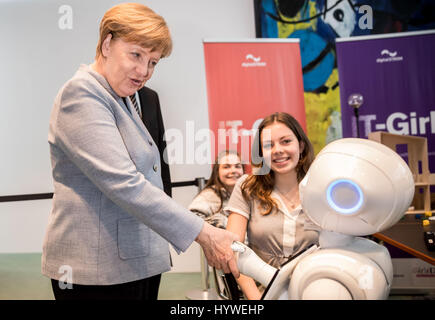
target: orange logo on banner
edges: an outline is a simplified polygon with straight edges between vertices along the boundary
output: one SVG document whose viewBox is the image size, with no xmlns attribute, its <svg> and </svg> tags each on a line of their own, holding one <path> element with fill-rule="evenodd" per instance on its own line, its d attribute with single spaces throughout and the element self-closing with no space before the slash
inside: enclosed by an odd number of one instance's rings
<svg viewBox="0 0 435 320">
<path fill-rule="evenodd" d="M 290 42 L 263 42 L 259 41 L 247 42 L 205 42 L 204 44 L 210 130 L 214 133 L 211 150 L 213 159 L 218 152 L 227 149 L 238 150 L 241 154 L 243 163 L 249 163 L 252 139 L 259 124 L 264 117 L 272 113 L 282 111 L 293 115 L 305 129 L 306 127 L 302 71 L 299 42 Z"/>
</svg>

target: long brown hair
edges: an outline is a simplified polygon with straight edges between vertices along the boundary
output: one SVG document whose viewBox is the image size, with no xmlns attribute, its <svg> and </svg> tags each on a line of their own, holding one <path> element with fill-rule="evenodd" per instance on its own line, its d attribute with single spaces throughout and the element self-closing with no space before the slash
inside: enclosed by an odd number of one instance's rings
<svg viewBox="0 0 435 320">
<path fill-rule="evenodd" d="M 220 206 L 217 212 L 219 212 L 222 208 L 224 200 L 226 196 L 222 190 L 223 188 L 228 195 L 229 191 L 219 178 L 219 171 L 221 159 L 225 156 L 232 154 L 236 155 L 240 160 L 241 158 L 238 152 L 233 150 L 225 150 L 220 152 L 216 158 L 216 160 L 212 168 L 212 173 L 205 186 L 204 189 L 209 188 L 213 190 L 220 198 Z M 242 163 L 243 172 L 245 172 L 245 168 Z"/>
<path fill-rule="evenodd" d="M 251 164 L 255 173 L 247 177 L 241 186 L 243 196 L 247 202 L 254 198 L 260 200 L 260 205 L 264 208 L 263 215 L 269 214 L 277 204 L 270 196 L 274 187 L 275 181 L 274 172 L 264 163 L 261 140 L 261 134 L 264 128 L 276 122 L 282 123 L 288 127 L 294 133 L 298 140 L 300 146 L 303 146 L 299 161 L 295 169 L 297 174 L 297 181 L 300 182 L 305 176 L 314 158 L 314 154 L 313 147 L 307 136 L 298 122 L 294 117 L 287 113 L 283 112 L 276 112 L 263 119 L 259 126 L 253 143 Z"/>
</svg>

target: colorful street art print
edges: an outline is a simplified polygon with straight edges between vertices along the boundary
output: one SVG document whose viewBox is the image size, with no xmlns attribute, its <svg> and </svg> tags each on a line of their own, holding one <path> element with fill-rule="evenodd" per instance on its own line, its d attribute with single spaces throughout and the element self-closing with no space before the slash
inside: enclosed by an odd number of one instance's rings
<svg viewBox="0 0 435 320">
<path fill-rule="evenodd" d="M 341 0 L 254 0 L 256 20 L 256 32 L 258 38 L 300 38 L 300 43 L 302 64 L 307 127 L 307 133 L 314 146 L 316 154 L 328 143 L 342 137 L 341 109 L 349 106 L 340 104 L 339 83 L 336 59 L 335 38 L 409 31 L 435 29 L 435 0 L 406 1 L 392 0 L 367 1 Z"/>
</svg>

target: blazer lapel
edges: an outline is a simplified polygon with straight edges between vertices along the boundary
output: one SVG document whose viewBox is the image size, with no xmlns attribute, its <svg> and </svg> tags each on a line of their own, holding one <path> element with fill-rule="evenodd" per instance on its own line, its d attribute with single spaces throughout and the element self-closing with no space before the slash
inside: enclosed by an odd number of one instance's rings
<svg viewBox="0 0 435 320">
<path fill-rule="evenodd" d="M 88 65 L 81 65 L 81 69 L 82 68 L 91 74 L 100 84 L 102 86 L 113 96 L 116 101 L 129 115 L 132 119 L 135 124 L 139 129 L 144 138 L 149 142 L 153 140 L 150 134 L 143 123 L 136 111 L 132 105 L 130 99 L 128 98 L 125 99 L 127 105 L 124 104 L 124 100 L 114 92 L 110 85 L 107 81 L 102 75 L 95 71 Z"/>
<path fill-rule="evenodd" d="M 130 109 L 128 110 L 132 119 L 135 124 L 140 130 L 142 134 L 144 137 L 148 142 L 153 141 L 153 139 L 151 135 L 145 126 L 142 120 L 139 116 L 131 102 L 131 100 L 127 97 L 125 100 L 127 104 L 126 108 Z"/>
</svg>

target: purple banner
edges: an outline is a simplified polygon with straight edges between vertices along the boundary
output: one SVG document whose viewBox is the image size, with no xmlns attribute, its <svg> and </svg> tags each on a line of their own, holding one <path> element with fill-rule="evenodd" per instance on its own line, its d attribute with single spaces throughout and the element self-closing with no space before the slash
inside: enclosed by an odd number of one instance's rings
<svg viewBox="0 0 435 320">
<path fill-rule="evenodd" d="M 363 103 L 359 109 L 359 133 L 361 138 L 366 138 L 371 131 L 386 131 L 397 134 L 422 136 L 428 139 L 429 167 L 431 172 L 435 174 L 435 30 L 423 31 L 337 39 L 336 44 L 340 91 L 343 137 L 357 137 L 357 126 L 353 108 L 348 105 L 348 99 L 351 94 L 358 93 L 363 96 Z"/>
</svg>

